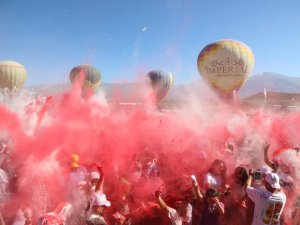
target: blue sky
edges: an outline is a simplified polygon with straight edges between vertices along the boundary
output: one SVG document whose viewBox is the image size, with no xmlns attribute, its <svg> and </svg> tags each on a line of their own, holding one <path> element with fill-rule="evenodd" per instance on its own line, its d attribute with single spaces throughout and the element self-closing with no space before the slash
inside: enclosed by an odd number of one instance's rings
<svg viewBox="0 0 300 225">
<path fill-rule="evenodd" d="M 228 38 L 240 40 L 249 45 L 254 52 L 256 61 L 253 73 L 272 72 L 294 76 L 300 76 L 300 0 L 105 0 L 0 0 L 0 60 L 12 60 L 20 62 L 27 68 L 29 78 L 26 84 L 68 82 L 68 74 L 73 66 L 84 63 L 90 63 L 94 65 L 101 71 L 103 82 L 128 81 L 135 81 L 150 69 L 168 70 L 174 73 L 176 83 L 186 83 L 201 79 L 197 69 L 196 60 L 201 49 L 206 45 L 217 40 Z"/>
</svg>

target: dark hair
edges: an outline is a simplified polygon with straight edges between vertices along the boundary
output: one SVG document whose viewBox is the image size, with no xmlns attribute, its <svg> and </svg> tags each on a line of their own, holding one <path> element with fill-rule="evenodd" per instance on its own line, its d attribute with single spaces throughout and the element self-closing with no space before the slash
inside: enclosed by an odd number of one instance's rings
<svg viewBox="0 0 300 225">
<path fill-rule="evenodd" d="M 206 191 L 206 197 L 213 197 L 211 198 L 218 197 L 220 195 L 218 191 L 217 190 L 217 189 L 212 188 L 208 188 Z"/>
<path fill-rule="evenodd" d="M 244 186 L 245 185 L 248 178 L 248 174 L 246 169 L 244 167 L 238 166 L 234 171 L 234 175 L 233 175 L 235 179 L 235 182 L 238 184 L 240 184 L 240 186 Z"/>
<path fill-rule="evenodd" d="M 224 168 L 223 166 L 223 171 L 221 175 L 223 180 L 223 185 L 225 182 L 226 176 L 226 172 L 227 170 L 225 162 L 219 159 L 215 159 L 212 163 L 208 171 L 208 172 L 213 173 L 213 169 L 216 165 L 220 165 L 223 164 Z"/>
</svg>

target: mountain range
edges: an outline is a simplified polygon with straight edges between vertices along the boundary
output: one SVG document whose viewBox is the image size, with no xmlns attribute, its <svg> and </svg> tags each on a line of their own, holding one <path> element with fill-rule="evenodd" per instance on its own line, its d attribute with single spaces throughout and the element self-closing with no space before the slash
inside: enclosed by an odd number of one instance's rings
<svg viewBox="0 0 300 225">
<path fill-rule="evenodd" d="M 242 87 L 238 93 L 241 98 L 246 98 L 264 91 L 264 89 L 268 92 L 293 93 L 300 93 L 300 77 L 295 77 L 278 74 L 274 73 L 266 72 L 261 74 L 257 75 L 250 76 L 243 87 Z M 145 84 L 139 83 L 132 83 L 103 83 L 102 86 L 105 92 L 108 99 L 111 99 L 116 97 L 122 99 L 122 101 L 137 101 L 141 88 Z M 66 83 L 61 83 L 57 84 L 45 84 L 33 85 L 25 87 L 27 89 L 33 89 L 38 94 L 43 94 L 48 95 L 66 91 L 66 90 L 70 89 L 70 84 Z M 195 86 L 200 85 L 201 88 L 208 88 L 203 80 L 199 79 L 199 81 L 187 84 L 175 84 L 170 91 L 167 100 L 182 98 L 182 93 L 184 93 Z"/>
</svg>

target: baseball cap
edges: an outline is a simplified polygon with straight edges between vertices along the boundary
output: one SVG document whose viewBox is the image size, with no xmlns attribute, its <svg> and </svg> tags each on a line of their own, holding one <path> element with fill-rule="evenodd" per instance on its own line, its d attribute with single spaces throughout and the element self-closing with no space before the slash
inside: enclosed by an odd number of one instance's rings
<svg viewBox="0 0 300 225">
<path fill-rule="evenodd" d="M 263 166 L 259 169 L 263 174 L 272 173 L 272 169 L 268 166 L 265 165 Z"/>
<path fill-rule="evenodd" d="M 280 180 L 279 176 L 275 173 L 266 173 L 265 178 L 266 182 L 268 182 L 268 183 L 272 188 L 279 189 L 281 188 L 280 184 Z"/>
<path fill-rule="evenodd" d="M 95 193 L 93 200 L 93 206 L 107 206 L 107 207 L 111 206 L 111 202 L 106 199 L 106 195 L 102 193 Z"/>
</svg>

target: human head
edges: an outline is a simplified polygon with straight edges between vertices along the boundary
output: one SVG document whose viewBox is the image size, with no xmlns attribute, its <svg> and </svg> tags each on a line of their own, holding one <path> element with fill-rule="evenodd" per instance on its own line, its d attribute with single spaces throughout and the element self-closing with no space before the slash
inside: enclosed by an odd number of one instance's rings
<svg viewBox="0 0 300 225">
<path fill-rule="evenodd" d="M 267 173 L 266 172 L 265 177 L 263 182 L 267 190 L 273 193 L 276 190 L 280 190 L 281 188 L 280 184 L 280 180 L 279 176 L 275 173 Z"/>
<path fill-rule="evenodd" d="M 174 207 L 179 214 L 179 215 L 183 217 L 184 216 L 186 215 L 187 208 L 188 202 L 186 200 L 182 199 L 179 199 L 174 202 Z"/>
<path fill-rule="evenodd" d="M 106 199 L 106 195 L 102 193 L 96 193 L 94 196 L 92 204 L 93 204 L 93 212 L 97 214 L 102 213 L 102 211 L 103 211 L 105 207 L 110 207 L 111 205 L 111 203 Z"/>
<path fill-rule="evenodd" d="M 226 167 L 225 162 L 219 159 L 215 159 L 217 160 L 214 160 L 210 167 L 209 172 L 213 173 L 215 175 L 220 175 L 225 176 L 226 174 Z"/>
<path fill-rule="evenodd" d="M 248 175 L 247 170 L 243 167 L 240 166 L 236 168 L 233 175 L 235 182 L 235 183 L 240 185 L 243 186 L 245 185 L 247 178 L 248 180 Z"/>
<path fill-rule="evenodd" d="M 206 194 L 205 194 L 207 202 L 209 203 L 207 204 L 212 204 L 214 203 L 214 199 L 219 197 L 219 193 L 216 189 L 212 188 L 208 188 L 206 191 Z"/>
<path fill-rule="evenodd" d="M 96 185 L 100 177 L 99 173 L 94 171 L 90 173 L 90 177 L 91 183 L 92 185 Z"/>
</svg>

